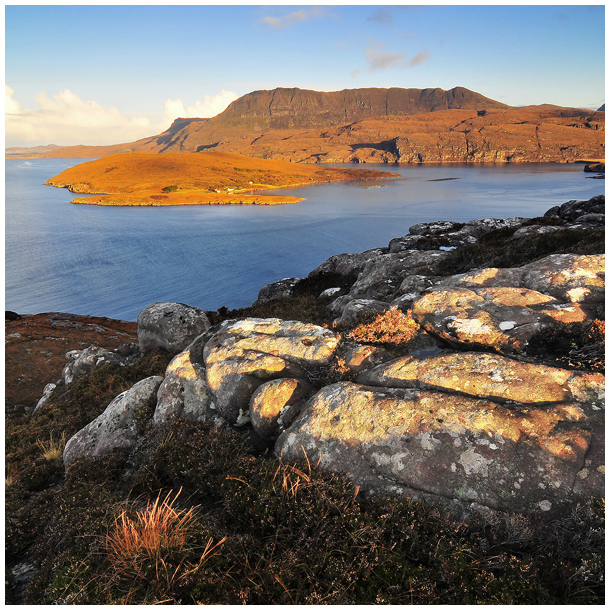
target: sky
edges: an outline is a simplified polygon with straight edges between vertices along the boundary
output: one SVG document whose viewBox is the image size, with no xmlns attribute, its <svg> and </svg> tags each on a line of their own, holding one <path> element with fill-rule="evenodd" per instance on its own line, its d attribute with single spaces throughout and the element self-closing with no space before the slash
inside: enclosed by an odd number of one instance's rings
<svg viewBox="0 0 610 610">
<path fill-rule="evenodd" d="M 252 91 L 285 87 L 330 91 L 361 87 L 450 88 L 462 86 L 509 105 L 551 104 L 596 109 L 605 102 L 605 5 L 360 5 L 111 5 L 47 5 L 5 4 L 5 146 L 120 144 L 163 132 L 176 117 L 210 117 L 222 112 L 231 101 Z"/>
</svg>

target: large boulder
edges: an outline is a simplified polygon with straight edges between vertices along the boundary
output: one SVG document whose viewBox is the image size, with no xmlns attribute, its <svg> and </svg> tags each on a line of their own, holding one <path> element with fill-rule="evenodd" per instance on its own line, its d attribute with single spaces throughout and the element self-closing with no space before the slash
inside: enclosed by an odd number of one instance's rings
<svg viewBox="0 0 610 610">
<path fill-rule="evenodd" d="M 580 218 L 589 214 L 605 214 L 605 195 L 597 195 L 588 200 L 571 200 L 559 206 L 556 206 L 548 210 L 544 216 L 556 216 L 569 222 L 580 222 Z"/>
<path fill-rule="evenodd" d="M 499 355 L 480 352 L 460 352 L 456 353 L 443 353 L 426 358 L 407 356 L 384 363 L 362 372 L 357 378 L 357 382 L 366 385 L 389 387 L 412 388 L 458 392 L 475 397 L 485 398 L 502 403 L 510 401 L 526 404 L 540 404 L 571 401 L 601 403 L 604 393 L 604 375 L 597 373 L 588 373 L 562 369 L 530 363 L 524 363 Z"/>
<path fill-rule="evenodd" d="M 503 353 L 523 352 L 532 336 L 555 321 L 567 323 L 585 321 L 589 315 L 579 304 L 564 304 L 549 296 L 525 288 L 486 288 L 470 289 L 444 288 L 436 286 L 413 303 L 412 316 L 428 332 L 449 343 L 469 347 L 478 347 Z"/>
<path fill-rule="evenodd" d="M 327 365 L 334 354 L 340 338 L 336 333 L 315 325 L 276 319 L 247 318 L 220 330 L 207 343 L 204 350 L 207 383 L 214 397 L 214 406 L 222 417 L 233 423 L 247 416 L 251 397 L 255 390 L 264 382 L 272 379 L 285 378 L 307 379 L 323 366 Z"/>
<path fill-rule="evenodd" d="M 156 424 L 170 422 L 179 418 L 185 418 L 200 421 L 214 421 L 218 419 L 215 411 L 211 408 L 212 396 L 207 386 L 205 368 L 203 360 L 203 349 L 209 337 L 205 332 L 193 342 L 182 352 L 173 358 L 166 370 L 164 379 L 159 388 L 157 395 L 157 402 L 153 419 Z"/>
<path fill-rule="evenodd" d="M 263 286 L 259 291 L 257 299 L 253 304 L 253 306 L 260 305 L 273 300 L 281 298 L 287 298 L 292 296 L 294 288 L 301 278 L 293 277 L 291 278 L 286 278 Z"/>
<path fill-rule="evenodd" d="M 183 350 L 198 336 L 205 332 L 211 325 L 204 311 L 195 307 L 178 303 L 165 302 L 163 303 L 153 303 L 142 310 L 137 316 L 138 332 L 138 339 L 140 347 L 143 352 L 151 351 L 160 347 L 172 353 L 176 353 Z"/>
<path fill-rule="evenodd" d="M 251 399 L 249 408 L 250 416 L 250 422 L 255 431 L 264 439 L 275 439 L 286 428 L 292 423 L 298 414 L 303 403 L 303 398 L 313 391 L 311 385 L 301 379 L 276 379 L 262 384 L 254 393 Z"/>
<path fill-rule="evenodd" d="M 545 404 L 537 408 L 530 404 L 514 403 L 503 405 L 493 401 L 456 394 L 415 389 L 376 388 L 343 382 L 325 387 L 311 398 L 291 427 L 280 435 L 275 447 L 276 454 L 286 459 L 306 459 L 331 471 L 346 474 L 366 491 L 378 494 L 406 495 L 435 503 L 447 508 L 473 503 L 503 511 L 528 511 L 550 514 L 560 511 L 571 503 L 591 494 L 604 495 L 603 420 L 600 407 L 591 403 L 567 402 Z"/>
<path fill-rule="evenodd" d="M 67 469 L 76 459 L 84 456 L 95 457 L 103 455 L 117 449 L 129 450 L 135 445 L 144 424 L 152 417 L 156 402 L 157 391 L 164 378 L 153 376 L 140 381 L 131 388 L 117 396 L 108 406 L 103 413 L 73 436 L 66 444 L 63 455 L 64 464 Z"/>
</svg>

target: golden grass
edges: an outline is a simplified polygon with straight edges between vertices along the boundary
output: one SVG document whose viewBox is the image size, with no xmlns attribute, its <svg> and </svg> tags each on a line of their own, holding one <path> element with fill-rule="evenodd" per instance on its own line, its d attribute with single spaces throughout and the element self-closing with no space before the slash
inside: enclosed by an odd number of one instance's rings
<svg viewBox="0 0 610 610">
<path fill-rule="evenodd" d="M 18 472 L 17 468 L 14 464 L 10 464 L 5 467 L 5 488 L 9 488 L 17 482 L 18 478 Z"/>
<path fill-rule="evenodd" d="M 193 561 L 193 546 L 189 541 L 196 528 L 195 508 L 178 509 L 174 506 L 181 490 L 172 498 L 170 493 L 161 501 L 160 494 L 151 505 L 150 501 L 143 510 L 136 511 L 134 519 L 127 514 L 132 511 L 123 510 L 116 519 L 113 527 L 106 537 L 106 551 L 115 573 L 119 578 L 141 583 L 156 591 L 170 596 L 176 585 L 198 571 L 224 542 L 226 537 L 214 544 L 211 536 L 199 556 L 198 552 Z"/>
<path fill-rule="evenodd" d="M 393 177 L 398 174 L 365 169 L 338 168 L 255 158 L 237 154 L 213 152 L 191 153 L 152 153 L 138 152 L 107 156 L 72 167 L 46 181 L 48 185 L 68 188 L 71 192 L 98 195 L 93 198 L 77 198 L 73 202 L 103 205 L 151 206 L 213 204 L 262 204 L 293 203 L 301 199 L 285 196 L 257 195 L 257 191 L 344 180 L 369 179 Z"/>
<path fill-rule="evenodd" d="M 48 441 L 37 440 L 36 444 L 42 452 L 43 456 L 47 461 L 52 462 L 63 461 L 63 453 L 66 443 L 66 436 L 64 431 L 58 440 L 54 439 L 52 432 Z"/>
</svg>

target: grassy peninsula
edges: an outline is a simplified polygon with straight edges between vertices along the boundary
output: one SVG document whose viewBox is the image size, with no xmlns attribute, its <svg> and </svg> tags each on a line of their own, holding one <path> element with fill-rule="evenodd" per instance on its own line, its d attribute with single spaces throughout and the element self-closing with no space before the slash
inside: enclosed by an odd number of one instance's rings
<svg viewBox="0 0 610 610">
<path fill-rule="evenodd" d="M 72 192 L 96 196 L 75 198 L 71 203 L 123 206 L 216 205 L 229 204 L 271 205 L 293 203 L 303 199 L 284 195 L 257 194 L 259 191 L 345 180 L 367 180 L 399 176 L 394 173 L 360 169 L 326 167 L 260 159 L 231 153 L 206 152 L 194 153 L 146 153 L 141 152 L 111 155 L 75 166 L 48 180 L 47 185 L 68 189 Z"/>
</svg>

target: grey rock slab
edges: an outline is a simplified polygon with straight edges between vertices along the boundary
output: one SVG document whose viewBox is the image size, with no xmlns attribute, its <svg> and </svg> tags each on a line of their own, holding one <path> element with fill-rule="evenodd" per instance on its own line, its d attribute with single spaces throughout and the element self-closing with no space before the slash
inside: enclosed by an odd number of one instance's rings
<svg viewBox="0 0 610 610">
<path fill-rule="evenodd" d="M 367 298 L 379 300 L 392 294 L 397 291 L 404 280 L 407 276 L 419 274 L 426 275 L 435 271 L 449 253 L 444 251 L 426 251 L 411 250 L 393 254 L 387 254 L 366 264 L 350 291 L 350 295 L 354 298 Z"/>
<path fill-rule="evenodd" d="M 290 428 L 281 434 L 275 446 L 275 454 L 287 460 L 306 458 L 333 472 L 347 474 L 355 484 L 372 493 L 402 495 L 445 503 L 450 502 L 474 503 L 498 510 L 555 514 L 581 497 L 583 492 L 577 484 L 594 437 L 604 433 L 599 414 L 587 405 L 554 404 L 538 408 L 514 404 L 509 408 L 490 401 L 466 396 L 412 389 L 373 388 L 350 383 L 337 383 L 324 388 L 311 398 Z M 603 494 L 603 483 L 599 478 L 588 483 L 587 493 Z M 592 472 L 604 467 L 596 460 L 588 467 Z"/>
<path fill-rule="evenodd" d="M 117 396 L 108 406 L 103 413 L 68 440 L 64 449 L 63 458 L 66 469 L 79 457 L 97 457 L 108 453 L 116 449 L 131 449 L 135 444 L 139 436 L 140 427 L 152 417 L 156 402 L 157 391 L 164 378 L 153 376 L 140 381 L 131 388 Z"/>
<path fill-rule="evenodd" d="M 376 248 L 355 254 L 347 253 L 332 256 L 325 261 L 320 265 L 309 273 L 308 278 L 314 278 L 325 273 L 335 273 L 344 276 L 348 276 L 356 274 L 363 270 L 366 264 L 388 253 L 388 248 Z"/>
<path fill-rule="evenodd" d="M 207 383 L 214 397 L 214 403 L 220 415 L 232 423 L 247 417 L 250 399 L 255 390 L 264 382 L 272 379 L 287 378 L 307 379 L 308 374 L 312 374 L 322 366 L 327 365 L 334 354 L 340 338 L 336 333 L 315 325 L 276 319 L 247 318 L 219 331 L 209 340 L 204 349 Z"/>
<path fill-rule="evenodd" d="M 301 279 L 293 276 L 292 278 L 285 278 L 275 282 L 265 285 L 260 289 L 256 300 L 253 304 L 253 306 L 259 305 L 280 298 L 286 298 L 292 296 L 294 287 Z"/>
<path fill-rule="evenodd" d="M 183 350 L 198 336 L 210 328 L 211 324 L 204 311 L 195 307 L 179 303 L 162 302 L 151 304 L 142 310 L 137 316 L 138 330 L 138 339 L 141 350 L 145 352 L 153 350 L 160 347 L 172 353 L 176 353 Z"/>
</svg>

